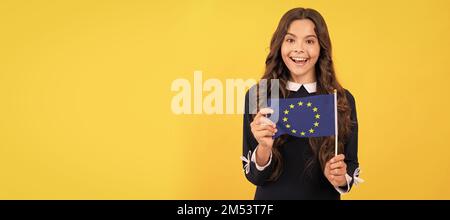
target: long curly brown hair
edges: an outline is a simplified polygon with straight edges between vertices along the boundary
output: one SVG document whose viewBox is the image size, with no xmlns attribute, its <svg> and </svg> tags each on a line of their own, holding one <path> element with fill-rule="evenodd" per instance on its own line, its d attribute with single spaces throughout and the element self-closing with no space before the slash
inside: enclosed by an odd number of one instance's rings
<svg viewBox="0 0 450 220">
<path fill-rule="evenodd" d="M 281 47 L 290 25 L 293 21 L 303 19 L 310 19 L 315 25 L 315 30 L 320 46 L 320 54 L 315 67 L 315 71 L 317 82 L 317 94 L 332 94 L 336 88 L 338 99 L 337 105 L 339 122 L 338 127 L 339 134 L 338 152 L 344 152 L 344 142 L 347 138 L 350 132 L 351 127 L 350 110 L 351 112 L 344 88 L 338 83 L 335 73 L 332 57 L 331 43 L 326 23 L 320 13 L 313 9 L 305 8 L 294 8 L 285 13 L 281 19 L 275 32 L 274 33 L 270 43 L 270 51 L 266 59 L 266 63 L 265 72 L 262 79 L 267 79 L 268 87 L 266 88 L 271 88 L 269 79 L 279 79 L 280 96 L 284 98 L 288 97 L 289 91 L 285 88 L 290 76 L 290 72 L 283 61 L 281 54 Z M 334 156 L 334 150 L 335 136 L 328 137 L 308 138 L 314 157 L 309 160 L 306 165 L 306 170 L 318 159 L 323 171 L 326 162 Z M 286 141 L 288 135 L 284 135 L 274 140 L 273 150 L 273 160 L 275 167 L 274 171 L 269 180 L 274 181 L 278 179 L 282 172 L 283 168 L 283 160 L 280 149 Z M 261 91 L 258 90 L 256 99 L 259 100 Z M 258 102 L 258 110 L 263 107 L 262 103 Z M 270 95 L 271 91 L 268 89 L 266 92 L 268 98 Z"/>
</svg>

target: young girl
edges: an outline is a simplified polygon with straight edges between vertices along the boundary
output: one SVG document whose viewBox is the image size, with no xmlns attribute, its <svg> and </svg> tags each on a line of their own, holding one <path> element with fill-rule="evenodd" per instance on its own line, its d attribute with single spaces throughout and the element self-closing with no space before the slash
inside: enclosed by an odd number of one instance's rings
<svg viewBox="0 0 450 220">
<path fill-rule="evenodd" d="M 281 19 L 270 43 L 270 52 L 266 59 L 266 69 L 262 79 L 279 79 L 279 98 L 297 98 L 320 94 L 331 94 L 336 88 L 338 100 L 338 150 L 341 154 L 334 156 L 334 136 L 327 137 L 305 138 L 283 135 L 274 140 L 272 136 L 277 132 L 276 126 L 268 121 L 267 114 L 272 113 L 271 109 L 263 108 L 260 101 L 258 105 L 259 112 L 255 115 L 249 115 L 249 93 L 246 94 L 243 134 L 243 161 L 245 174 L 248 180 L 257 186 L 255 199 L 340 199 L 340 194 L 348 192 L 352 185 L 362 181 L 359 177 L 357 150 L 358 129 L 354 97 L 339 84 L 336 78 L 332 60 L 330 39 L 326 24 L 322 16 L 313 9 L 296 8 L 287 12 Z M 269 98 L 271 90 L 265 92 Z"/>
</svg>

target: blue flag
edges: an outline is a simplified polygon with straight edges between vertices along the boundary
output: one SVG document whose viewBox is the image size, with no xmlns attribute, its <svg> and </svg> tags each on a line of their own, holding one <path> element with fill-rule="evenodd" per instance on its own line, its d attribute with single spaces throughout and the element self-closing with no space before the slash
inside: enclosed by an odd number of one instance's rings
<svg viewBox="0 0 450 220">
<path fill-rule="evenodd" d="M 335 135 L 335 117 L 334 94 L 328 95 L 318 95 L 301 98 L 271 99 L 269 102 L 270 107 L 274 110 L 274 112 L 269 119 L 276 123 L 277 131 L 274 138 L 281 136 L 279 135 L 287 134 L 298 137 L 318 137 Z M 278 122 L 275 122 L 274 118 L 278 118 Z M 278 104 L 279 108 L 276 108 L 276 104 Z"/>
</svg>

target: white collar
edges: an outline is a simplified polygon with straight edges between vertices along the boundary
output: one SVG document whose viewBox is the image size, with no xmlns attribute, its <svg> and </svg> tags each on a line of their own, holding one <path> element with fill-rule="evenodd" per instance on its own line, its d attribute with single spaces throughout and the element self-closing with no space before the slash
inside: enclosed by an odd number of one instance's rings
<svg viewBox="0 0 450 220">
<path fill-rule="evenodd" d="M 306 89 L 308 93 L 315 93 L 317 90 L 317 82 L 315 82 L 303 84 L 298 83 L 294 82 L 288 81 L 286 86 L 286 90 L 287 89 L 291 91 L 298 91 L 301 87 L 303 85 L 305 89 Z"/>
</svg>

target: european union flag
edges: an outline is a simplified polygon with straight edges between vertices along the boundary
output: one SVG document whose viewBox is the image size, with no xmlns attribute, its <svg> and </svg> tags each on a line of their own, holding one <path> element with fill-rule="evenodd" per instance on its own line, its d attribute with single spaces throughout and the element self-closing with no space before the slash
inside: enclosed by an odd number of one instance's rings
<svg viewBox="0 0 450 220">
<path fill-rule="evenodd" d="M 274 137 L 275 138 L 281 136 L 279 135 L 287 134 L 299 137 L 318 137 L 335 135 L 335 115 L 334 94 L 328 95 L 318 95 L 301 98 L 271 99 L 269 103 L 270 106 L 274 111 L 270 118 L 273 122 L 277 118 L 278 120 L 276 124 L 278 130 Z M 279 107 L 276 107 L 277 103 Z"/>
</svg>

